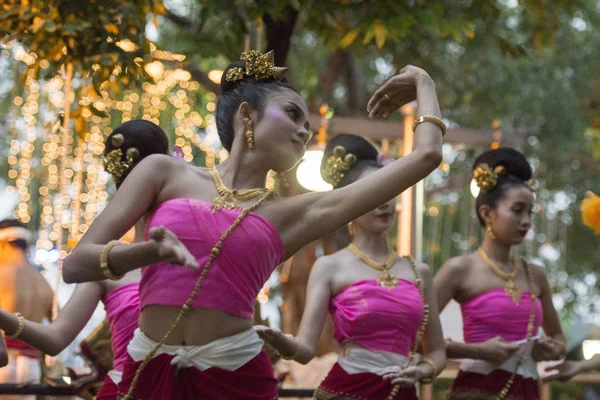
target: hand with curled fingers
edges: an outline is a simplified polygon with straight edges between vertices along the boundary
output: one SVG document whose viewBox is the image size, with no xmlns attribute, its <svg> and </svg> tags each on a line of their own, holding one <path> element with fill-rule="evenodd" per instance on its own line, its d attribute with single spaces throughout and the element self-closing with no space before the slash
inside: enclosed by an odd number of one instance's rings
<svg viewBox="0 0 600 400">
<path fill-rule="evenodd" d="M 368 102 L 367 109 L 370 118 L 386 118 L 392 113 L 402 106 L 415 100 L 420 83 L 426 80 L 433 82 L 428 73 L 422 69 L 411 65 L 406 65 L 399 73 L 388 80 L 376 91 Z"/>
<path fill-rule="evenodd" d="M 179 265 L 192 269 L 199 269 L 199 265 L 196 259 L 174 233 L 162 226 L 151 228 L 149 232 L 150 239 L 157 243 L 159 256 L 170 264 Z"/>
<path fill-rule="evenodd" d="M 538 340 L 537 340 L 532 352 L 532 358 L 536 361 L 551 361 L 560 360 L 565 354 L 565 347 L 560 343 L 552 339 L 553 338 L 544 337 Z"/>
<path fill-rule="evenodd" d="M 554 374 L 547 376 L 542 379 L 542 383 L 547 383 L 553 381 L 558 381 L 565 382 L 571 380 L 575 376 L 583 372 L 583 363 L 580 361 L 564 361 L 563 363 L 546 367 L 544 372 L 550 372 Z"/>
<path fill-rule="evenodd" d="M 406 368 L 397 372 L 392 372 L 385 374 L 382 378 L 386 380 L 389 380 L 392 384 L 397 385 L 401 388 L 410 388 L 416 385 L 420 381 L 428 378 L 432 378 L 433 372 L 430 367 L 425 364 L 421 364 L 417 365 L 413 365 Z M 428 371 L 423 370 L 428 367 Z"/>
</svg>

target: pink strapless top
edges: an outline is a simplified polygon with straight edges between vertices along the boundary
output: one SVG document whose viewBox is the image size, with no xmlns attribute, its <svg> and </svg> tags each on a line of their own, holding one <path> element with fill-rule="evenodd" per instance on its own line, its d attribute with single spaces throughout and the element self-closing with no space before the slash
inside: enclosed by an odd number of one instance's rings
<svg viewBox="0 0 600 400">
<path fill-rule="evenodd" d="M 208 271 L 197 295 L 192 304 L 196 308 L 204 308 L 220 310 L 235 316 L 252 320 L 256 297 L 274 270 L 285 259 L 285 250 L 278 232 L 268 220 L 256 213 L 249 213 L 224 242 L 220 252 Z M 162 203 L 155 211 L 148 222 L 147 227 L 163 226 L 172 231 L 194 256 L 200 265 L 200 269 L 195 271 L 165 262 L 154 264 L 143 268 L 140 286 L 141 309 L 149 305 L 182 306 L 190 295 L 214 246 L 239 215 L 241 210 L 223 210 L 212 212 L 211 203 L 187 198 L 175 198 Z"/>
<path fill-rule="evenodd" d="M 133 337 L 135 329 L 138 327 L 138 323 L 140 311 L 139 288 L 139 282 L 134 282 L 122 286 L 109 292 L 104 296 L 103 301 L 112 336 L 113 364 L 113 368 L 118 371 L 122 371 L 124 362 L 127 360 L 127 346 Z"/>
<path fill-rule="evenodd" d="M 509 342 L 525 339 L 527 335 L 527 327 L 531 311 L 531 296 L 529 292 L 524 292 L 518 306 L 505 292 L 504 289 L 494 289 L 476 296 L 466 301 L 461 304 L 464 339 L 466 343 L 481 343 L 498 336 Z M 541 324 L 543 312 L 541 302 L 536 297 L 534 328 L 533 335 L 536 335 Z"/>
<path fill-rule="evenodd" d="M 424 304 L 418 288 L 413 282 L 399 279 L 397 288 L 390 289 L 380 286 L 375 279 L 359 281 L 345 288 L 330 301 L 329 310 L 333 318 L 335 338 L 342 347 L 346 341 L 350 341 L 370 350 L 392 352 L 403 355 L 408 355 L 414 343 L 423 315 Z"/>
</svg>

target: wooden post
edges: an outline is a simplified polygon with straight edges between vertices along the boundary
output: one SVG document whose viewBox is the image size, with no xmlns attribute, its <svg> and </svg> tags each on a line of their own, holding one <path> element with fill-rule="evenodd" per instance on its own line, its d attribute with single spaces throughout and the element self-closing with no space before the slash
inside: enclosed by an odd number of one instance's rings
<svg viewBox="0 0 600 400">
<path fill-rule="evenodd" d="M 399 214 L 398 221 L 397 248 L 397 252 L 402 255 L 414 254 L 413 252 L 415 241 L 413 238 L 415 234 L 414 229 L 414 191 L 412 187 L 404 191 L 400 196 L 401 201 L 398 205 L 398 210 Z M 412 125 L 415 115 L 415 108 L 411 105 L 405 105 L 401 110 L 404 116 L 404 134 L 402 144 L 399 150 L 402 156 L 406 156 L 412 152 L 414 137 L 414 133 L 412 129 Z"/>
<path fill-rule="evenodd" d="M 540 400 L 551 400 L 551 393 L 550 386 L 549 384 L 545 384 L 540 387 Z"/>
</svg>

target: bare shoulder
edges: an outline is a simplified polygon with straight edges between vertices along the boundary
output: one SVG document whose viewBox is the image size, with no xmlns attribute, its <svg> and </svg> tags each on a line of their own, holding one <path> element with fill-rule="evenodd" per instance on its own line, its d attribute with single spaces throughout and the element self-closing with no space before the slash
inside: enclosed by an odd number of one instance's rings
<svg viewBox="0 0 600 400">
<path fill-rule="evenodd" d="M 432 273 L 431 269 L 428 264 L 425 263 L 420 261 L 415 261 L 415 265 L 418 273 L 420 277 L 427 280 L 431 279 L 432 275 Z"/>
<path fill-rule="evenodd" d="M 446 272 L 453 274 L 458 274 L 462 275 L 468 272 L 470 268 L 473 264 L 473 255 L 465 255 L 453 257 L 449 259 L 443 264 L 442 269 L 446 270 Z"/>
<path fill-rule="evenodd" d="M 538 284 L 546 286 L 548 281 L 546 268 L 538 264 L 533 263 L 529 263 L 526 261 L 523 262 L 526 263 L 528 267 L 531 272 L 533 280 Z"/>
<path fill-rule="evenodd" d="M 329 277 L 334 276 L 343 257 L 342 250 L 337 252 L 332 254 L 319 257 L 315 262 L 312 268 L 311 275 L 315 274 L 321 277 Z"/>
</svg>

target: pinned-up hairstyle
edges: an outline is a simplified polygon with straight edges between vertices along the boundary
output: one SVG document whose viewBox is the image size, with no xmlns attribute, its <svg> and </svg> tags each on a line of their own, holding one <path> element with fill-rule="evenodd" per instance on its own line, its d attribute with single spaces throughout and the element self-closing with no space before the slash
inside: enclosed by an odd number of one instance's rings
<svg viewBox="0 0 600 400">
<path fill-rule="evenodd" d="M 321 174 L 324 180 L 335 188 L 339 188 L 355 182 L 364 171 L 369 168 L 381 168 L 382 164 L 380 160 L 380 155 L 376 147 L 366 139 L 360 136 L 348 134 L 341 134 L 332 138 L 328 143 L 326 147 L 321 165 Z"/>
<path fill-rule="evenodd" d="M 153 154 L 168 154 L 169 146 L 167 135 L 158 125 L 146 120 L 132 120 L 124 123 L 117 127 L 106 139 L 103 160 L 105 170 L 111 174 L 118 188 L 128 175 L 138 163 L 146 157 Z"/>
<path fill-rule="evenodd" d="M 218 103 L 216 113 L 216 121 L 218 133 L 223 146 L 227 151 L 231 150 L 234 138 L 233 119 L 240 105 L 245 101 L 262 116 L 265 106 L 265 101 L 271 93 L 288 89 L 296 92 L 295 88 L 288 84 L 284 75 L 286 68 L 273 66 L 273 52 L 264 54 L 254 51 L 242 53 L 240 61 L 233 62 L 224 70 L 221 81 L 221 87 L 222 95 Z"/>
<path fill-rule="evenodd" d="M 498 202 L 503 199 L 507 192 L 512 188 L 518 186 L 528 186 L 527 183 L 531 178 L 533 172 L 531 166 L 523 154 L 516 150 L 511 148 L 506 147 L 485 152 L 478 156 L 475 161 L 473 167 L 473 176 L 479 187 L 480 191 L 476 201 L 476 212 L 481 224 L 485 226 L 485 222 L 479 214 L 479 208 L 483 205 L 488 205 L 493 208 L 497 207 Z"/>
</svg>

